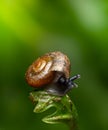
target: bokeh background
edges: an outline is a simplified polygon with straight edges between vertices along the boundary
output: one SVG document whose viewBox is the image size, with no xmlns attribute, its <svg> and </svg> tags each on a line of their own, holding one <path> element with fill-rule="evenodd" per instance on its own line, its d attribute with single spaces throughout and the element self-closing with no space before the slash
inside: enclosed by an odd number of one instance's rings
<svg viewBox="0 0 108 130">
<path fill-rule="evenodd" d="M 58 50 L 68 55 L 72 64 L 72 68 L 71 75 L 81 74 L 81 79 L 76 82 L 80 85 L 78 89 L 73 89 L 69 94 L 71 98 L 75 104 L 77 108 L 79 116 L 79 122 L 80 130 L 108 130 L 108 1 L 106 0 L 0 0 L 0 130 L 43 130 L 53 130 L 57 129 L 68 130 L 68 127 L 63 124 L 52 125 L 46 124 L 41 121 L 41 118 L 47 114 L 34 114 L 33 111 L 34 106 L 28 98 L 29 94 L 32 90 L 25 81 L 25 73 L 29 65 L 38 57 L 42 55 L 47 52 L 54 51 Z"/>
</svg>

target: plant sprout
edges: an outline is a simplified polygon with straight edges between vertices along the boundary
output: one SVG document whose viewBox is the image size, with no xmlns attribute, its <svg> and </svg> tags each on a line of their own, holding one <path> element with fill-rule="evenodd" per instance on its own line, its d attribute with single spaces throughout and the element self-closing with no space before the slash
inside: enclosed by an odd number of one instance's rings
<svg viewBox="0 0 108 130">
<path fill-rule="evenodd" d="M 44 112 L 49 109 L 54 107 L 55 108 L 56 108 L 55 112 L 43 118 L 42 121 L 46 123 L 52 124 L 59 123 L 63 123 L 67 124 L 70 128 L 70 130 L 78 130 L 77 124 L 78 118 L 77 110 L 76 109 L 74 104 L 71 100 L 69 96 L 67 94 L 64 96 L 57 96 L 48 94 L 46 91 L 42 91 L 43 90 L 39 91 L 36 91 L 30 92 L 30 97 L 35 104 L 36 105 L 33 111 L 36 113 L 40 113 Z"/>
</svg>

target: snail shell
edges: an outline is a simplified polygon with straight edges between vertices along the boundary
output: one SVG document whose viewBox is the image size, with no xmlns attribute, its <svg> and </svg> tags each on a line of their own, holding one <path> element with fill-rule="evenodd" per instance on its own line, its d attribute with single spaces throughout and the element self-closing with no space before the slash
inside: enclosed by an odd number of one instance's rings
<svg viewBox="0 0 108 130">
<path fill-rule="evenodd" d="M 60 77 L 63 76 L 67 78 L 69 78 L 70 70 L 70 62 L 67 56 L 64 54 L 58 51 L 56 52 L 54 52 L 48 53 L 42 56 L 35 61 L 28 69 L 26 73 L 26 79 L 29 85 L 33 87 L 43 87 L 48 84 L 52 84 L 57 82 Z"/>
</svg>

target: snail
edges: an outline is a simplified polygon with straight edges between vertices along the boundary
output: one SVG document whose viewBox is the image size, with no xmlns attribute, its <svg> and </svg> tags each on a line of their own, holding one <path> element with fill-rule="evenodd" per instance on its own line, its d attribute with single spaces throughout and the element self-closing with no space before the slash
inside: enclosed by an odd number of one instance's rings
<svg viewBox="0 0 108 130">
<path fill-rule="evenodd" d="M 65 95 L 68 91 L 72 89 L 72 88 L 77 86 L 73 81 L 76 79 L 80 78 L 80 76 L 79 74 L 72 77 L 71 78 L 69 77 L 70 73 L 70 61 L 68 57 L 64 54 L 58 51 L 54 52 L 47 53 L 39 58 L 35 61 L 30 66 L 27 71 L 26 74 L 26 80 L 29 85 L 35 88 L 40 89 L 44 89 L 50 94 L 61 96 Z"/>
</svg>

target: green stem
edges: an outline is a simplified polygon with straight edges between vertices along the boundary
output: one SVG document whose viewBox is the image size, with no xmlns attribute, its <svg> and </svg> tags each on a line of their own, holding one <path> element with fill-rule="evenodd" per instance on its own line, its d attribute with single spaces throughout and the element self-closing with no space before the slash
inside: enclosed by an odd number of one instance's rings
<svg viewBox="0 0 108 130">
<path fill-rule="evenodd" d="M 77 122 L 75 120 L 74 123 L 72 119 L 68 124 L 70 130 L 79 130 L 78 127 Z"/>
</svg>

